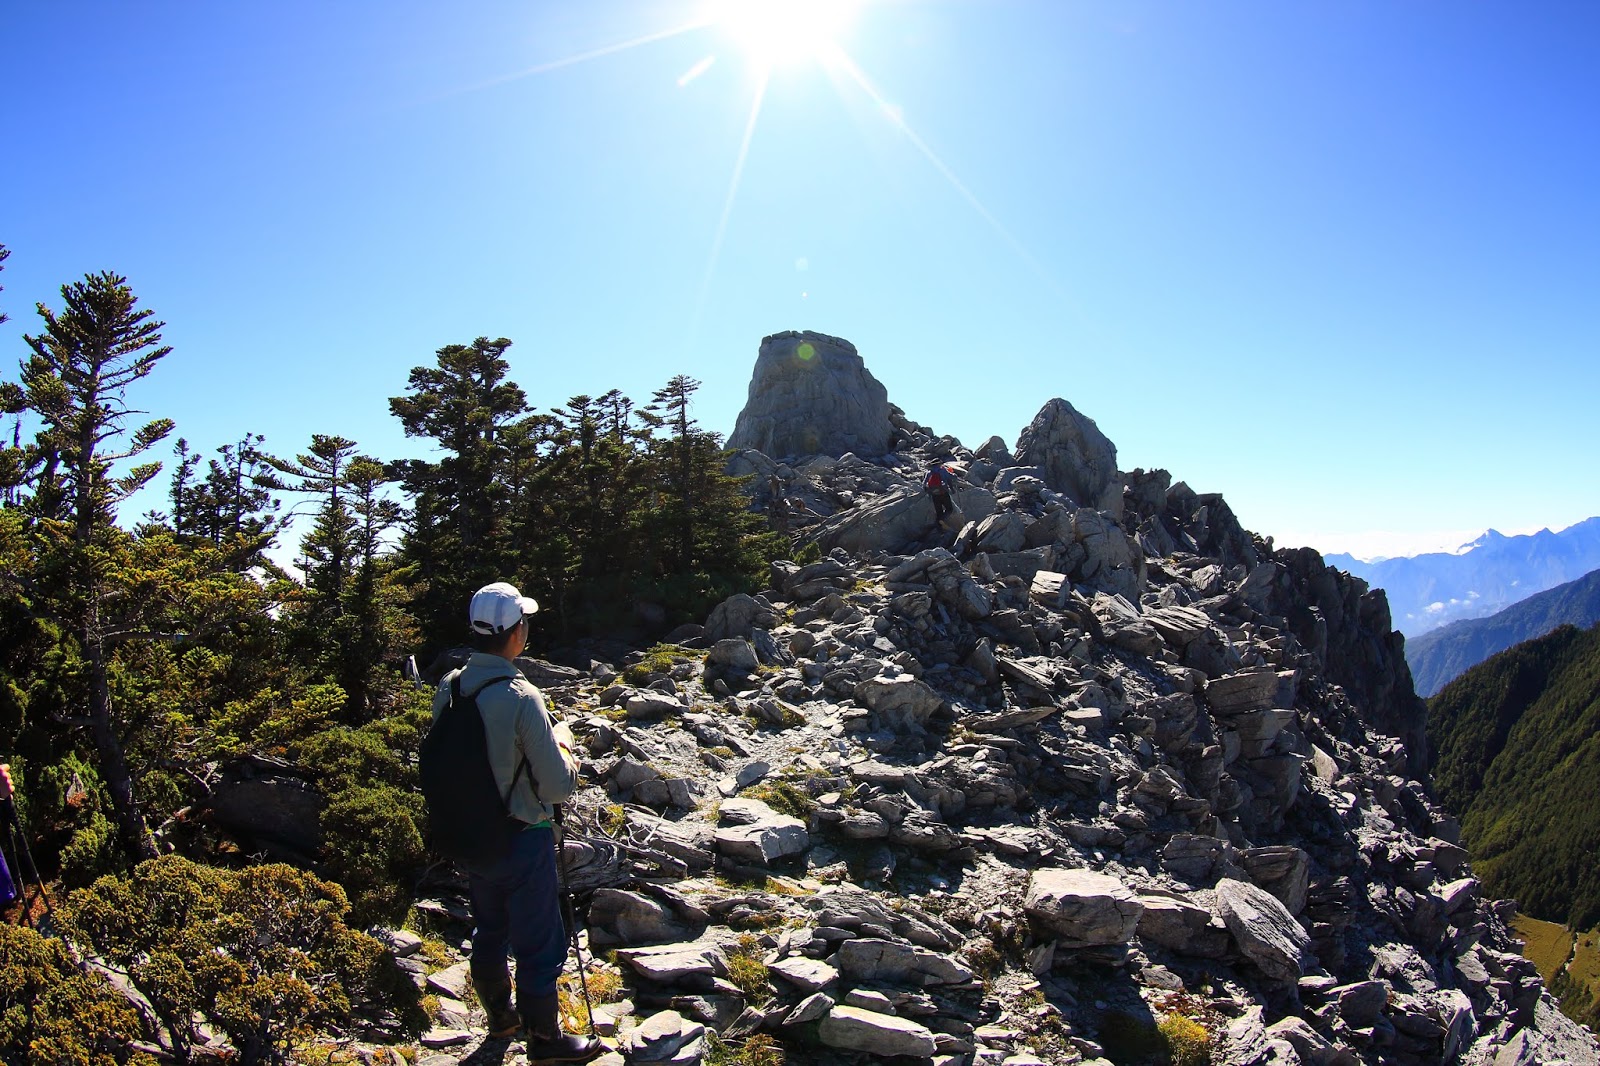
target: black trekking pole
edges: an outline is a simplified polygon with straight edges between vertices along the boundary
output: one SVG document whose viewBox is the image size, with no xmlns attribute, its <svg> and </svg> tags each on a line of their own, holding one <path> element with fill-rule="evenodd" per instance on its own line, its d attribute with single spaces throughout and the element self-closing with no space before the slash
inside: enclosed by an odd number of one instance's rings
<svg viewBox="0 0 1600 1066">
<path fill-rule="evenodd" d="M 576 959 L 587 1019 L 588 1035 L 592 1037 L 596 1036 L 591 999 L 587 982 L 586 966 L 578 934 L 574 901 L 570 890 L 565 847 L 566 837 L 563 806 L 557 803 L 554 807 L 554 822 L 556 833 L 558 887 L 560 891 L 563 916 L 572 949 Z"/>
<path fill-rule="evenodd" d="M 23 905 L 22 912 L 23 919 L 38 932 L 47 933 L 55 928 L 55 917 L 43 879 L 34 861 L 12 797 L 7 797 L 4 802 L 8 833 L 13 843 L 13 852 L 21 863 L 25 863 L 27 871 L 20 871 L 24 878 L 19 895 Z M 27 885 L 26 876 L 30 872 L 44 906 L 47 929 L 36 928 L 31 918 L 32 904 L 27 898 Z"/>
</svg>

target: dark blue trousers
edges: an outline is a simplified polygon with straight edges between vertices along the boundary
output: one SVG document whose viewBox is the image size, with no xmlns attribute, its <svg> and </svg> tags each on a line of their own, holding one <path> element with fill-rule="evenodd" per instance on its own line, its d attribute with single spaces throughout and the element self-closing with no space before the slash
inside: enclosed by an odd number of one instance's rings
<svg viewBox="0 0 1600 1066">
<path fill-rule="evenodd" d="M 471 972 L 475 981 L 494 984 L 506 982 L 508 954 L 516 960 L 516 992 L 518 1008 L 523 1010 L 536 998 L 554 995 L 566 955 L 567 939 L 561 915 L 553 831 L 547 826 L 522 830 L 505 860 L 489 868 L 469 871 L 471 903 L 476 926 L 472 937 Z"/>
</svg>

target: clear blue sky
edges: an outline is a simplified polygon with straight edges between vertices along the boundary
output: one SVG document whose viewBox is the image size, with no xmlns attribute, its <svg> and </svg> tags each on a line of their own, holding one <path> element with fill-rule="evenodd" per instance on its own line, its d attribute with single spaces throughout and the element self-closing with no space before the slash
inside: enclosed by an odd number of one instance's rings
<svg viewBox="0 0 1600 1066">
<path fill-rule="evenodd" d="M 0 373 L 13 379 L 35 303 L 90 270 L 118 270 L 163 320 L 175 351 L 133 397 L 206 452 L 249 429 L 282 454 L 302 450 L 313 432 L 343 433 L 380 458 L 416 454 L 386 406 L 437 347 L 483 335 L 512 337 L 513 376 L 541 409 L 617 387 L 640 402 L 677 372 L 703 380 L 696 414 L 708 429 L 731 431 L 762 335 L 806 327 L 850 339 L 907 415 L 975 446 L 994 433 L 1011 442 L 1049 397 L 1066 397 L 1116 442 L 1122 467 L 1162 466 L 1200 491 L 1222 491 L 1251 529 L 1325 549 L 1402 550 L 1484 529 L 1558 528 L 1600 512 L 1600 369 L 1600 5 L 1593 3 L 1078 3 L 1067 0 L 869 0 L 827 8 L 829 25 L 779 27 L 782 49 L 761 40 L 760 10 L 784 18 L 784 3 L 632 2 L 139 3 L 9 0 L 0 14 L 0 240 L 14 251 L 1 278 Z"/>
</svg>

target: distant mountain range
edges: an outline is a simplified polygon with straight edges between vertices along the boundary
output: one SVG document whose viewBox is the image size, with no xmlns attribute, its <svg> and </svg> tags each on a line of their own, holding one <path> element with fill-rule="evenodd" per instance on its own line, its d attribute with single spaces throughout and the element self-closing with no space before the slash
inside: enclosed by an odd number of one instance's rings
<svg viewBox="0 0 1600 1066">
<path fill-rule="evenodd" d="M 1566 623 L 1585 629 L 1600 621 L 1600 570 L 1596 570 L 1579 579 L 1536 594 L 1486 618 L 1458 621 L 1406 642 L 1405 653 L 1412 672 L 1416 692 L 1425 698 L 1433 695 L 1465 670 L 1512 646 L 1543 635 Z"/>
<path fill-rule="evenodd" d="M 1563 627 L 1500 653 L 1463 673 L 1429 702 L 1428 739 L 1434 754 L 1433 783 L 1436 797 L 1461 819 L 1463 837 L 1489 898 L 1516 898 L 1524 914 L 1586 930 L 1600 920 L 1600 712 L 1600 628 Z"/>
<path fill-rule="evenodd" d="M 1487 617 L 1512 604 L 1600 568 L 1600 517 L 1592 517 L 1557 533 L 1547 529 L 1531 535 L 1506 536 L 1491 529 L 1458 554 L 1436 553 L 1366 562 L 1342 553 L 1325 555 L 1326 564 L 1348 572 L 1387 592 L 1393 625 L 1410 639 L 1457 620 Z"/>
</svg>

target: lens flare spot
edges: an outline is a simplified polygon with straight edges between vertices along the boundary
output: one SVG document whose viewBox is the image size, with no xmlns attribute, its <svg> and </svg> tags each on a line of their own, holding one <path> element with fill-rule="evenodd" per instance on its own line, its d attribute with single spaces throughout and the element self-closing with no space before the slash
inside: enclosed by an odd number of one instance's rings
<svg viewBox="0 0 1600 1066">
<path fill-rule="evenodd" d="M 796 349 L 796 357 L 803 363 L 808 363 L 815 359 L 815 349 L 813 345 L 808 342 L 801 342 Z"/>
</svg>

